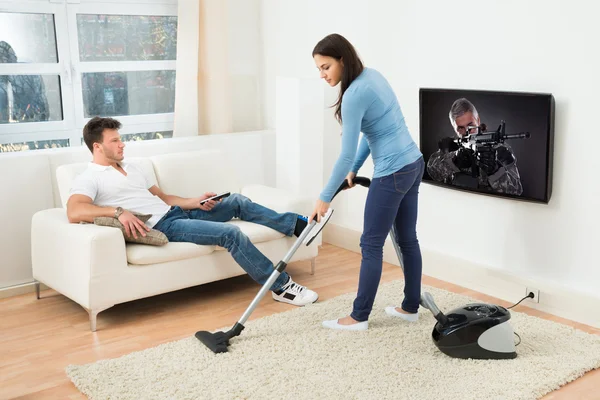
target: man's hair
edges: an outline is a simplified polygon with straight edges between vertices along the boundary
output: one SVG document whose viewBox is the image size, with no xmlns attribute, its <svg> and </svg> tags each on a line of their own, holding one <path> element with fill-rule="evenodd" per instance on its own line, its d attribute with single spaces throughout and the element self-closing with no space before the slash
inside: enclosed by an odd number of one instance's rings
<svg viewBox="0 0 600 400">
<path fill-rule="evenodd" d="M 93 153 L 93 143 L 102 143 L 103 139 L 103 133 L 105 129 L 117 130 L 121 128 L 122 124 L 118 121 L 112 118 L 108 118 L 94 117 L 84 126 L 83 131 L 83 138 L 89 150 Z"/>
<path fill-rule="evenodd" d="M 475 118 L 478 118 L 478 113 L 474 105 L 470 101 L 465 98 L 459 98 L 453 103 L 450 109 L 449 114 L 449 118 L 452 124 L 455 125 L 455 119 L 463 115 L 468 112 L 471 112 Z"/>
</svg>

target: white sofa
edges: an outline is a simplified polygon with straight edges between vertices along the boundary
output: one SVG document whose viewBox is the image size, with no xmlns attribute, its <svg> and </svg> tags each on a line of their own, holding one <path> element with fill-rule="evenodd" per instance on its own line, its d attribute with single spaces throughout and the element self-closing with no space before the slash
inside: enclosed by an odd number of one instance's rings
<svg viewBox="0 0 600 400">
<path fill-rule="evenodd" d="M 71 183 L 74 177 L 86 168 L 86 163 L 60 165 L 55 171 L 62 207 L 39 211 L 32 217 L 31 238 L 32 270 L 39 298 L 39 282 L 44 284 L 78 303 L 89 312 L 91 331 L 96 331 L 96 320 L 98 313 L 117 304 L 240 275 L 245 273 L 226 250 L 217 246 L 202 246 L 189 243 L 169 243 L 163 246 L 155 246 L 125 243 L 121 230 L 110 227 L 69 223 L 66 214 L 66 204 Z M 299 199 L 284 191 L 262 185 L 254 185 L 241 181 L 232 167 L 223 162 L 221 151 L 209 150 L 165 154 L 144 158 L 128 158 L 143 168 L 166 193 L 187 197 L 197 196 L 207 191 L 241 193 L 256 202 L 280 212 L 290 211 L 307 214 L 313 205 L 310 198 Z M 227 222 L 236 224 L 247 234 L 260 251 L 275 263 L 285 255 L 295 240 L 264 226 L 237 220 Z M 320 240 L 315 240 L 309 247 L 301 246 L 290 261 L 311 260 L 311 273 L 313 273 Z"/>
</svg>

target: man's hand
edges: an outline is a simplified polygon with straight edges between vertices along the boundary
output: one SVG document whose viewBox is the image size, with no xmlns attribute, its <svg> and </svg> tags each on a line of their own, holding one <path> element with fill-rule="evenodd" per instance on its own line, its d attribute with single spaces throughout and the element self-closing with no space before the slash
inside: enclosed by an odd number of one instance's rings
<svg viewBox="0 0 600 400">
<path fill-rule="evenodd" d="M 353 183 L 353 179 L 357 176 L 356 175 L 353 171 L 349 172 L 347 176 L 346 175 L 346 180 L 348 184 L 348 188 L 343 189 L 345 190 L 351 188 L 352 188 L 356 185 Z"/>
<path fill-rule="evenodd" d="M 308 221 L 309 225 L 316 216 L 317 222 L 321 222 L 321 217 L 325 215 L 329 208 L 330 204 L 330 203 L 323 202 L 323 201 L 319 199 L 316 203 L 313 211 L 310 215 Z"/>
<path fill-rule="evenodd" d="M 460 169 L 467 169 L 471 167 L 473 163 L 474 153 L 472 149 L 461 147 L 458 151 L 456 155 L 452 160 L 456 166 Z"/>
<path fill-rule="evenodd" d="M 147 231 L 150 231 L 150 228 L 143 222 L 130 212 L 126 210 L 119 216 L 118 219 L 124 227 L 126 232 L 127 237 L 133 236 L 136 240 L 138 237 L 138 232 L 141 236 L 145 237 Z"/>
<path fill-rule="evenodd" d="M 210 200 L 200 205 L 201 201 L 217 195 L 217 193 L 211 192 L 206 192 L 205 194 L 197 199 L 194 200 L 197 201 L 197 208 L 198 208 L 204 211 L 210 211 L 216 206 L 217 202 L 218 201 Z M 219 202 L 221 201 L 220 199 Z"/>
</svg>

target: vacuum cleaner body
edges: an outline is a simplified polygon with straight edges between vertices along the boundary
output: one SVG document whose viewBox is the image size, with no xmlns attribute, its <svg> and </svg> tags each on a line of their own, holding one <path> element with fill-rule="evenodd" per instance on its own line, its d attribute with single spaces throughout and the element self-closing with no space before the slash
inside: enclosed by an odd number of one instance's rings
<svg viewBox="0 0 600 400">
<path fill-rule="evenodd" d="M 503 307 L 495 305 L 480 303 L 472 303 L 445 313 L 446 319 L 442 321 L 438 321 L 434 327 L 432 334 L 433 342 L 441 351 L 451 357 L 465 359 L 513 359 L 517 357 L 514 341 L 514 333 L 509 321 L 510 317 L 509 311 Z"/>
</svg>

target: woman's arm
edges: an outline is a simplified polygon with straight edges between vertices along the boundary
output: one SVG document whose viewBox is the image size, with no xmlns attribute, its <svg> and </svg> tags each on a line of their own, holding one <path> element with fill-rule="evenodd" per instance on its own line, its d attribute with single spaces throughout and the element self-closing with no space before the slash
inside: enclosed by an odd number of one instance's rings
<svg viewBox="0 0 600 400">
<path fill-rule="evenodd" d="M 361 130 L 362 119 L 366 111 L 371 104 L 372 100 L 361 87 L 348 89 L 343 97 L 342 104 L 342 147 L 341 152 L 335 164 L 327 184 L 321 193 L 320 200 L 326 203 L 331 202 L 334 194 L 352 168 L 357 150 L 358 142 Z"/>
<path fill-rule="evenodd" d="M 364 134 L 359 144 L 359 145 L 352 169 L 353 173 L 357 174 L 359 169 L 361 168 L 370 153 L 370 149 L 367 141 Z"/>
</svg>

